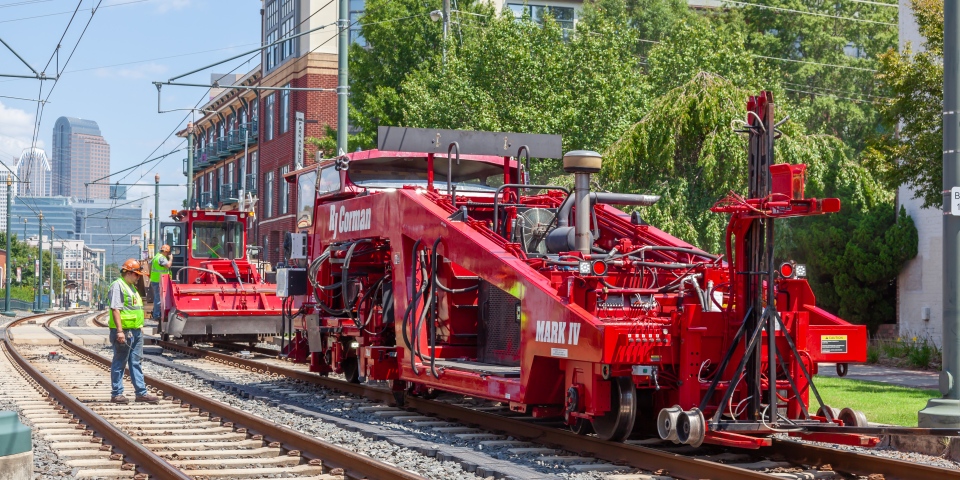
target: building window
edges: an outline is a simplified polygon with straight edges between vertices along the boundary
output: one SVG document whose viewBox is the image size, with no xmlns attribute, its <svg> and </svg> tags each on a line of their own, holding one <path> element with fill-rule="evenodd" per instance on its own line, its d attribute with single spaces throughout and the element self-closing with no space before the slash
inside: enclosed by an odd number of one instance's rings
<svg viewBox="0 0 960 480">
<path fill-rule="evenodd" d="M 349 28 L 349 38 L 350 42 L 363 46 L 367 46 L 365 39 L 362 35 L 362 26 L 359 21 L 365 9 L 365 0 L 350 0 L 349 5 L 350 9 L 349 14 L 350 27 Z"/>
<path fill-rule="evenodd" d="M 294 34 L 294 18 L 292 17 L 283 21 L 280 31 L 280 39 L 287 38 Z M 281 44 L 281 55 L 280 59 L 281 61 L 294 55 L 294 40 L 290 38 Z"/>
<path fill-rule="evenodd" d="M 508 3 L 507 5 L 517 19 L 523 18 L 524 14 L 529 15 L 531 20 L 542 25 L 546 20 L 547 15 L 552 16 L 554 19 L 564 31 L 565 36 L 574 29 L 575 21 L 575 8 L 563 6 L 534 5 L 522 3 Z"/>
<path fill-rule="evenodd" d="M 265 202 L 264 211 L 264 217 L 269 218 L 273 216 L 273 204 L 274 172 L 271 171 L 267 173 L 265 184 L 265 193 L 264 198 Z"/>
<path fill-rule="evenodd" d="M 249 167 L 248 174 L 247 188 L 256 191 L 256 187 L 258 178 L 257 174 L 258 168 L 258 152 L 252 152 L 250 159 L 250 163 Z"/>
<path fill-rule="evenodd" d="M 267 0 L 266 5 L 264 30 L 266 46 L 278 41 L 277 45 L 266 48 L 266 56 L 265 63 L 267 72 L 273 70 L 287 59 L 296 56 L 298 43 L 291 36 L 296 34 L 298 29 L 297 20 L 297 0 Z"/>
<path fill-rule="evenodd" d="M 282 215 L 288 213 L 289 199 L 289 193 L 290 189 L 288 183 L 285 179 L 285 174 L 289 172 L 289 166 L 285 166 L 280 169 L 279 181 L 280 183 L 280 214 Z"/>
<path fill-rule="evenodd" d="M 222 189 L 221 188 L 225 183 L 225 174 L 223 166 L 217 168 L 217 178 L 218 182 L 216 186 L 215 195 L 219 199 L 220 194 Z"/>
<path fill-rule="evenodd" d="M 282 134 L 289 131 L 290 123 L 290 90 L 281 90 L 280 95 L 280 133 Z M 290 88 L 290 84 L 286 84 L 283 88 Z"/>
<path fill-rule="evenodd" d="M 268 142 L 274 138 L 274 114 L 275 94 L 272 93 L 266 97 L 265 104 L 265 112 L 266 116 L 265 121 L 265 138 Z"/>
</svg>

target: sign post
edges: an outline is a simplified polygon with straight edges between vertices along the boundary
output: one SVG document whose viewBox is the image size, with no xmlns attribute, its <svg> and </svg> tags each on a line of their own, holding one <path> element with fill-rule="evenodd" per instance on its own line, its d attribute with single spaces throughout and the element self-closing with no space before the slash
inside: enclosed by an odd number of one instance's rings
<svg viewBox="0 0 960 480">
<path fill-rule="evenodd" d="M 295 114 L 295 145 L 294 170 L 300 170 L 304 165 L 304 131 L 305 117 L 303 112 L 297 111 Z"/>
</svg>

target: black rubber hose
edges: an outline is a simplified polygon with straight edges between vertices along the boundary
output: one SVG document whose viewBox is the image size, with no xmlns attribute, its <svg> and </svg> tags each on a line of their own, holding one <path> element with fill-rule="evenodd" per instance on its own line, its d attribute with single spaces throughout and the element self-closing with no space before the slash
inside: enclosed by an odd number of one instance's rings
<svg viewBox="0 0 960 480">
<path fill-rule="evenodd" d="M 420 289 L 415 287 L 416 282 L 417 262 L 417 254 L 421 240 L 417 239 L 414 244 L 411 251 L 411 256 L 412 262 L 410 276 L 410 281 L 411 291 L 414 291 L 414 294 L 407 306 L 402 317 L 402 324 L 401 326 L 402 338 L 406 347 L 412 352 L 413 348 L 407 330 L 409 323 L 409 319 L 412 308 L 419 299 Z M 419 374 L 415 365 L 414 355 L 411 352 L 411 367 L 415 374 Z"/>
<path fill-rule="evenodd" d="M 415 354 L 417 358 L 424 362 L 428 360 L 423 355 L 420 349 L 419 338 L 421 329 L 425 320 L 429 313 L 429 305 L 433 302 L 432 298 L 434 291 L 431 284 L 433 279 L 429 274 L 428 269 L 430 268 L 427 264 L 426 258 L 427 258 L 426 252 L 421 252 L 422 257 L 421 262 L 422 278 L 426 279 L 423 284 L 423 291 L 426 296 L 421 296 L 424 298 L 423 307 L 417 319 L 413 333 L 413 341 Z"/>
<path fill-rule="evenodd" d="M 430 336 L 429 340 L 430 346 L 430 363 L 431 373 L 435 378 L 439 379 L 439 375 L 436 370 L 435 364 L 436 356 L 436 307 L 437 298 L 436 293 L 436 287 L 438 283 L 437 271 L 438 265 L 438 247 L 441 242 L 441 238 L 437 238 L 433 245 L 431 263 L 431 303 L 427 305 L 430 310 L 430 321 L 429 328 Z"/>
<path fill-rule="evenodd" d="M 352 304 L 354 299 L 348 301 L 347 292 L 350 262 L 351 262 L 353 256 L 354 250 L 358 245 L 371 242 L 371 239 L 360 239 L 350 244 L 350 245 L 345 256 L 345 260 L 341 270 L 341 292 L 344 312 L 349 316 L 352 314 Z"/>
</svg>

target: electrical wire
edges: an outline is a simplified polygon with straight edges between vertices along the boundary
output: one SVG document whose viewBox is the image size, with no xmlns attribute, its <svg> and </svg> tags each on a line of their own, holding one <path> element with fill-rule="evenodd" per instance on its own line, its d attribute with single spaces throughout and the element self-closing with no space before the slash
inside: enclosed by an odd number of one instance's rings
<svg viewBox="0 0 960 480">
<path fill-rule="evenodd" d="M 724 2 L 738 5 L 771 10 L 789 13 L 793 13 L 814 16 L 865 23 L 892 26 L 896 26 L 899 24 L 888 22 L 884 22 L 858 18 L 854 17 L 848 17 L 836 15 L 831 15 L 822 13 L 784 8 L 758 4 L 729 0 L 723 0 Z"/>
<path fill-rule="evenodd" d="M 72 11 L 61 11 L 63 12 L 52 13 L 6 20 L 0 20 L 0 23 L 8 23 L 18 21 L 61 15 L 69 14 Z M 101 8 L 108 8 L 128 5 L 132 4 L 141 3 L 154 0 L 134 0 L 130 1 L 105 5 Z M 97 9 L 99 7 L 95 7 L 91 9 L 82 9 L 82 11 L 92 11 Z"/>
</svg>

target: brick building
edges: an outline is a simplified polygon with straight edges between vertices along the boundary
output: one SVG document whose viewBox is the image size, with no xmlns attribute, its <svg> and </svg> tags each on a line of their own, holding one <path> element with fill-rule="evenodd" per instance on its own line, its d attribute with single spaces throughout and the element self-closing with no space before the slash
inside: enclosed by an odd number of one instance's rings
<svg viewBox="0 0 960 480">
<path fill-rule="evenodd" d="M 337 83 L 337 31 L 332 27 L 283 42 L 264 51 L 262 66 L 262 86 L 320 89 L 329 91 L 280 90 L 265 90 L 260 92 L 260 150 L 259 198 L 256 207 L 258 221 L 251 237 L 263 247 L 265 260 L 274 264 L 280 260 L 283 233 L 295 231 L 295 194 L 293 185 L 284 181 L 284 175 L 295 170 L 299 166 L 308 166 L 315 162 L 315 147 L 305 143 L 300 158 L 302 165 L 297 165 L 298 141 L 297 129 L 298 117 L 302 115 L 303 139 L 325 135 L 326 126 L 336 127 L 337 118 L 337 100 L 335 91 Z M 318 0 L 265 0 L 262 25 L 264 43 L 269 44 L 280 38 L 336 22 L 337 8 L 320 8 L 325 3 Z"/>
<path fill-rule="evenodd" d="M 195 205 L 205 208 L 235 210 L 241 208 L 241 200 L 246 199 L 248 204 L 257 196 L 258 151 L 259 128 L 258 120 L 259 104 L 257 92 L 226 87 L 259 85 L 261 71 L 257 68 L 244 75 L 232 75 L 212 74 L 211 82 L 225 86 L 211 90 L 209 100 L 201 109 L 206 113 L 193 125 L 194 141 L 194 161 L 193 168 Z M 185 129 L 177 134 L 185 138 L 189 132 Z M 184 160 L 184 175 L 187 166 Z"/>
</svg>

